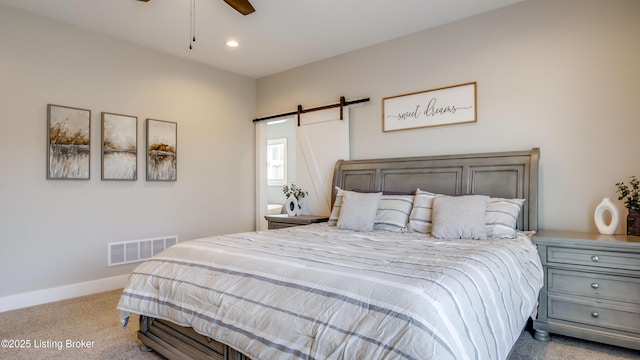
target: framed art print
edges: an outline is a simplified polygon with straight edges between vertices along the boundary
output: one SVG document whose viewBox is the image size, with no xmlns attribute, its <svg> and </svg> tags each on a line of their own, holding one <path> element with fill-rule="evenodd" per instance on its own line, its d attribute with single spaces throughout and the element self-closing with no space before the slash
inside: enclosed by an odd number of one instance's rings
<svg viewBox="0 0 640 360">
<path fill-rule="evenodd" d="M 90 128 L 91 110 L 48 104 L 47 109 L 47 179 L 54 180 L 63 179 L 80 180 L 89 180 L 90 176 Z"/>
<path fill-rule="evenodd" d="M 476 82 L 470 83 L 383 98 L 382 107 L 383 121 L 383 131 L 386 132 L 427 127 L 466 123 L 477 122 L 476 93 Z"/>
<path fill-rule="evenodd" d="M 137 180 L 137 117 L 112 113 L 102 112 L 101 120 L 102 130 L 101 135 L 101 154 L 102 158 L 101 175 L 102 180 Z"/>
<path fill-rule="evenodd" d="M 147 181 L 177 181 L 177 123 L 173 122 L 151 119 L 147 119 L 146 128 L 146 144 L 147 148 L 146 155 L 146 164 L 147 162 L 146 177 Z"/>
</svg>

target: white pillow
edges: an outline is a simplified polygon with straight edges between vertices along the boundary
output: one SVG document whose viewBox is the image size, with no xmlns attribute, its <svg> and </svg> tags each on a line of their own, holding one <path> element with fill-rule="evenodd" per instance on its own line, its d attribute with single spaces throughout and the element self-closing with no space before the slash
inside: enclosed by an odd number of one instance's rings
<svg viewBox="0 0 640 360">
<path fill-rule="evenodd" d="M 445 195 L 436 194 L 417 189 L 409 219 L 408 230 L 412 232 L 427 233 L 431 233 L 432 225 L 432 205 L 434 197 L 443 196 Z"/>
<path fill-rule="evenodd" d="M 445 239 L 477 239 L 481 240 L 487 238 L 487 234 L 485 222 L 485 214 L 489 200 L 489 196 L 479 195 L 456 196 L 458 197 L 447 196 L 435 197 L 433 200 L 433 212 L 432 219 L 433 225 L 431 235 L 436 238 Z"/>
<path fill-rule="evenodd" d="M 399 232 L 406 231 L 410 213 L 411 213 L 414 196 L 410 195 L 382 195 L 379 204 L 374 223 L 374 230 L 386 230 Z"/>
<path fill-rule="evenodd" d="M 369 231 L 373 230 L 374 223 L 380 200 L 382 193 L 359 193 L 351 191 L 343 191 L 342 204 L 337 223 L 337 228 L 341 229 L 357 231 Z"/>
<path fill-rule="evenodd" d="M 516 199 L 490 198 L 485 216 L 486 229 L 488 237 L 499 238 L 516 238 L 516 233 L 517 221 L 523 204 L 526 199 Z"/>
<path fill-rule="evenodd" d="M 343 195 L 344 190 L 336 186 L 335 188 L 337 193 L 336 192 L 336 197 L 334 202 L 330 216 L 328 220 L 328 224 L 331 226 L 336 226 L 339 217 L 340 211 L 342 205 Z"/>
</svg>

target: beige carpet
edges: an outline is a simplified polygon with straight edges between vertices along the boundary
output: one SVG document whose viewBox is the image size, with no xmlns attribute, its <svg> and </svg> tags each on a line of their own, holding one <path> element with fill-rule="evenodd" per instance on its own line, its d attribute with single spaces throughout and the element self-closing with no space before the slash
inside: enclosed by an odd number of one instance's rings
<svg viewBox="0 0 640 360">
<path fill-rule="evenodd" d="M 89 296 L 2 313 L 0 313 L 0 339 L 13 341 L 13 345 L 23 345 L 24 348 L 5 349 L 5 342 L 0 350 L 0 359 L 125 359 L 129 360 L 162 359 L 157 354 L 140 351 L 136 335 L 138 316 L 131 317 L 128 329 L 123 330 L 118 320 L 119 313 L 115 308 L 121 291 L 117 290 Z M 531 359 L 540 360 L 574 359 L 579 360 L 605 360 L 640 359 L 640 352 L 566 337 L 554 336 L 552 342 L 544 343 L 534 340 L 528 332 L 523 332 L 515 347 L 511 360 Z"/>
</svg>

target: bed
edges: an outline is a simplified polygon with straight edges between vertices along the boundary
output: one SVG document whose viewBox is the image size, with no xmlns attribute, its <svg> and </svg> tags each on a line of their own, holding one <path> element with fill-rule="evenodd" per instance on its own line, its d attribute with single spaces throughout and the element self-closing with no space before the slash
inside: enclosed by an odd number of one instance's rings
<svg viewBox="0 0 640 360">
<path fill-rule="evenodd" d="M 329 222 L 289 228 L 217 236 L 179 243 L 136 267 L 120 299 L 121 320 L 125 326 L 131 314 L 140 314 L 138 337 L 145 346 L 171 359 L 475 359 L 479 358 L 506 359 L 530 316 L 535 318 L 539 290 L 542 285 L 542 266 L 529 234 L 537 229 L 539 148 L 525 151 L 340 161 L 335 166 L 333 181 L 333 209 Z M 367 204 L 377 197 L 374 227 L 360 228 L 363 216 L 370 220 Z M 512 221 L 489 221 L 489 207 L 503 220 L 508 211 Z M 477 222 L 477 207 L 483 210 L 482 228 L 465 225 Z M 512 204 L 512 200 L 517 200 L 517 212 L 499 207 Z M 397 216 L 400 206 L 404 207 L 404 227 Z M 428 222 L 421 212 L 428 208 Z M 383 211 L 383 204 L 395 204 Z"/>
</svg>

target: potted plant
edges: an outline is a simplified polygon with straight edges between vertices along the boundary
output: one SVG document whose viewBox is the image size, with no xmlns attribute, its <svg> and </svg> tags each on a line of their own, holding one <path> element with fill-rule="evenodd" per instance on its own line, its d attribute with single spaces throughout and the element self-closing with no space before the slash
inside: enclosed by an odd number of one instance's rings
<svg viewBox="0 0 640 360">
<path fill-rule="evenodd" d="M 309 193 L 303 190 L 292 182 L 291 185 L 284 185 L 282 190 L 287 200 L 285 204 L 286 209 L 288 214 L 293 216 L 298 215 L 301 209 L 301 205 L 300 201 Z"/>
<path fill-rule="evenodd" d="M 624 204 L 628 211 L 627 220 L 627 235 L 631 235 L 640 236 L 640 180 L 635 176 L 631 176 L 628 185 L 623 182 L 616 183 L 617 188 L 616 192 L 619 193 L 618 200 L 623 200 Z"/>
</svg>

